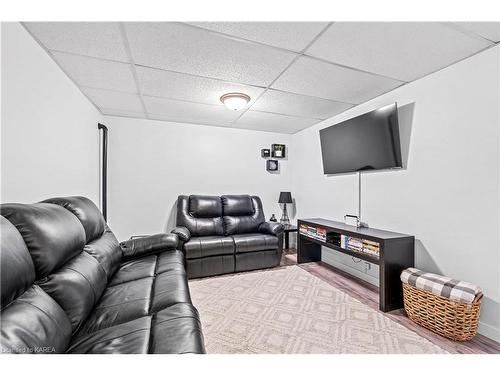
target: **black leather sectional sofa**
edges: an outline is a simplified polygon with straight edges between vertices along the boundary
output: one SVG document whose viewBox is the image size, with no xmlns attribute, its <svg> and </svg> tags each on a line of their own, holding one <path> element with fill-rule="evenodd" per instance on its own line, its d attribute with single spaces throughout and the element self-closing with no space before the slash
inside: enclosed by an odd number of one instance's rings
<svg viewBox="0 0 500 375">
<path fill-rule="evenodd" d="M 178 197 L 177 208 L 177 226 L 172 232 L 178 235 L 180 242 L 180 248 L 185 252 L 187 273 L 189 278 L 195 278 L 279 266 L 282 253 L 284 229 L 282 225 L 274 222 L 265 222 L 262 203 L 259 197 L 246 195 L 234 195 L 212 196 L 195 195 L 187 196 L 183 195 Z"/>
<path fill-rule="evenodd" d="M 178 236 L 171 234 L 160 234 L 119 243 L 105 222 L 97 207 L 88 199 L 80 197 L 50 199 L 36 204 L 1 204 L 1 309 L 0 322 L 1 328 L 0 345 L 2 353 L 205 353 L 204 344 L 198 312 L 191 302 L 182 252 L 178 250 Z"/>
</svg>

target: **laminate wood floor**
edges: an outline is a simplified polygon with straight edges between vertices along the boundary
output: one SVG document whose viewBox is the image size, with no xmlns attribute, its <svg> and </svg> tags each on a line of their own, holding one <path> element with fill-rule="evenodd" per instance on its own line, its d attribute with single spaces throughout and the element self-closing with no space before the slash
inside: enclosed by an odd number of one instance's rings
<svg viewBox="0 0 500 375">
<path fill-rule="evenodd" d="M 303 269 L 360 301 L 373 308 L 378 310 L 378 288 L 345 272 L 323 262 L 312 262 L 298 265 Z M 453 341 L 442 337 L 412 322 L 405 314 L 404 310 L 402 309 L 385 313 L 387 317 L 399 323 L 447 351 L 456 354 L 481 354 L 500 353 L 500 344 L 484 336 L 477 334 L 471 341 L 462 343 Z M 285 250 L 282 258 L 281 265 L 285 266 L 297 264 L 296 252 L 293 248 Z"/>
</svg>

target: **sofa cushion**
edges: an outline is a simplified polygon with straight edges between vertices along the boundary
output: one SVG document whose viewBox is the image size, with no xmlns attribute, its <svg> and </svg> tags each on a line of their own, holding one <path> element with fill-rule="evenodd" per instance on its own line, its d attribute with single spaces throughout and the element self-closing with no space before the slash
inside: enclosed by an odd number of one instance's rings
<svg viewBox="0 0 500 375">
<path fill-rule="evenodd" d="M 221 198 L 223 210 L 223 216 L 250 216 L 254 214 L 255 210 L 251 197 L 248 195 L 222 195 Z"/>
<path fill-rule="evenodd" d="M 264 221 L 264 215 L 260 198 L 255 196 L 223 196 L 223 213 L 224 231 L 225 235 L 230 235 L 242 233 L 254 233 L 259 231 L 259 227 Z"/>
<path fill-rule="evenodd" d="M 106 224 L 102 215 L 98 208 L 89 198 L 74 196 L 72 197 L 63 197 L 53 198 L 42 201 L 44 203 L 49 203 L 56 204 L 63 207 L 75 215 L 81 223 L 84 228 L 86 235 L 86 243 L 87 243 L 101 236 L 105 230 Z"/>
<path fill-rule="evenodd" d="M 86 244 L 84 250 L 98 260 L 109 278 L 113 275 L 117 268 L 122 257 L 122 251 L 116 238 L 106 223 L 101 213 L 95 204 L 89 198 L 74 196 L 76 197 L 61 197 L 48 199 L 42 202 L 55 204 L 63 207 L 76 216 L 84 228 L 86 235 Z"/>
<path fill-rule="evenodd" d="M 65 265 L 42 280 L 36 282 L 63 308 L 70 320 L 73 330 L 76 331 L 89 315 L 100 298 L 107 284 L 107 277 L 104 271 L 95 258 L 85 252 L 81 252 L 80 254 L 69 261 Z"/>
<path fill-rule="evenodd" d="M 23 237 L 29 251 L 35 267 L 37 279 L 45 278 L 51 272 L 56 270 L 66 262 L 81 252 L 85 244 L 86 238 L 84 228 L 76 216 L 64 208 L 57 205 L 47 203 L 27 204 L 14 204 L 2 204 L 2 215 L 14 225 Z"/>
<path fill-rule="evenodd" d="M 198 218 L 207 218 L 218 217 L 222 216 L 222 207 L 221 198 L 217 196 L 191 195 L 189 198 L 189 212 L 193 217 Z"/>
<path fill-rule="evenodd" d="M 156 276 L 155 281 L 150 308 L 150 313 L 154 313 L 177 303 L 191 303 L 191 301 L 186 273 L 183 269 L 182 271 L 170 271 L 161 273 Z"/>
<path fill-rule="evenodd" d="M 2 353 L 61 353 L 65 351 L 71 339 L 71 325 L 69 320 L 62 308 L 48 295 L 38 286 L 35 285 L 26 290 L 21 296 L 12 302 L 1 311 L 0 318 L 0 347 Z"/>
<path fill-rule="evenodd" d="M 278 237 L 270 235 L 257 233 L 251 233 L 247 234 L 240 234 L 232 236 L 235 246 L 235 253 L 241 253 L 258 251 L 265 250 L 278 249 L 279 244 L 278 241 Z"/>
<path fill-rule="evenodd" d="M 152 317 L 148 316 L 129 321 L 118 325 L 75 337 L 71 343 L 68 352 L 82 354 L 86 353 L 91 354 L 147 354 L 149 349 Z"/>
<path fill-rule="evenodd" d="M 0 216 L 0 247 L 1 251 L 0 274 L 1 307 L 6 305 L 22 294 L 31 287 L 35 280 L 35 272 L 33 263 L 25 243 L 21 235 L 14 226 L 14 225 L 2 216 Z"/>
<path fill-rule="evenodd" d="M 158 353 L 205 353 L 200 321 L 197 310 L 191 304 L 183 303 L 178 303 L 160 311 L 155 314 L 132 320 L 118 325 L 75 337 L 71 342 L 68 352 L 73 353 L 110 354 L 122 354 L 133 353 L 137 354 Z"/>
<path fill-rule="evenodd" d="M 155 275 L 155 271 L 157 260 L 156 254 L 150 256 L 142 257 L 137 259 L 133 259 L 125 262 L 121 264 L 118 270 L 109 282 L 108 286 L 112 286 L 136 280 L 143 278 L 152 277 Z"/>
<path fill-rule="evenodd" d="M 184 254 L 180 251 L 176 250 L 174 251 L 169 251 L 159 254 L 158 253 L 158 258 L 156 268 L 156 275 L 164 272 L 172 271 L 181 270 L 185 271 L 185 259 Z"/>
<path fill-rule="evenodd" d="M 136 280 L 108 287 L 104 292 L 99 302 L 78 333 L 79 335 L 95 331 L 112 326 L 113 326 L 148 315 L 149 311 L 154 278 L 150 277 Z"/>
<path fill-rule="evenodd" d="M 121 324 L 125 322 L 147 316 L 177 303 L 191 303 L 186 274 L 183 264 L 179 262 L 184 254 L 176 249 L 159 254 L 140 258 L 123 263 L 104 292 L 99 302 L 77 334 L 79 336 Z"/>
<path fill-rule="evenodd" d="M 223 227 L 222 210 L 219 197 L 195 196 L 179 196 L 177 203 L 177 225 L 182 226 L 187 228 L 192 236 L 200 236 L 223 235 L 224 231 Z M 217 205 L 217 201 L 219 202 L 219 206 Z"/>
<path fill-rule="evenodd" d="M 181 354 L 192 353 L 204 353 L 204 346 L 201 323 L 196 309 L 192 304 L 184 303 L 178 303 L 160 311 L 154 315 L 152 323 L 152 335 L 153 339 L 151 342 L 150 353 L 177 353 Z"/>
<path fill-rule="evenodd" d="M 211 256 L 227 254 L 234 254 L 234 243 L 231 237 L 223 236 L 208 236 L 204 237 L 192 237 L 188 242 L 184 244 L 184 248 L 186 255 L 186 259 L 193 259 Z"/>
<path fill-rule="evenodd" d="M 122 251 L 119 243 L 115 236 L 107 225 L 106 226 L 102 236 L 93 240 L 85 245 L 84 250 L 86 252 L 95 258 L 99 263 L 105 272 L 109 280 L 114 275 L 122 259 Z"/>
</svg>

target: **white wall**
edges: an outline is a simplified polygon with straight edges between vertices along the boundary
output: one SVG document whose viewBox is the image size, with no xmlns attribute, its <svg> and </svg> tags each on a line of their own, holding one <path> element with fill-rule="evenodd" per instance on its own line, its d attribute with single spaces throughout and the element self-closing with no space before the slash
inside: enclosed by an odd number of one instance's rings
<svg viewBox="0 0 500 375">
<path fill-rule="evenodd" d="M 280 161 L 281 170 L 279 174 L 267 173 L 265 160 L 260 155 L 261 148 L 270 148 L 272 143 L 290 144 L 290 135 L 245 130 L 149 120 L 141 120 L 106 116 L 105 123 L 109 129 L 109 194 L 108 219 L 111 227 L 119 239 L 126 239 L 132 235 L 158 233 L 175 226 L 175 203 L 178 195 L 203 194 L 215 195 L 230 194 L 254 194 L 261 197 L 267 220 L 273 212 L 279 220 L 281 212 L 277 203 L 280 191 L 289 189 L 291 184 L 289 162 L 285 160 Z"/>
<path fill-rule="evenodd" d="M 1 99 L 2 112 L 1 119 L 1 202 L 33 202 L 46 198 L 65 195 L 85 195 L 98 203 L 99 194 L 99 167 L 97 122 L 101 121 L 102 116 L 19 23 L 2 23 L 1 42 L 2 64 Z"/>
<path fill-rule="evenodd" d="M 357 213 L 357 178 L 355 174 L 323 176 L 318 130 L 325 127 L 396 101 L 400 109 L 400 123 L 403 154 L 407 167 L 403 170 L 362 174 L 362 219 L 372 227 L 416 235 L 416 267 L 476 283 L 483 288 L 485 295 L 479 331 L 500 341 L 500 272 L 499 181 L 500 161 L 499 157 L 500 47 L 498 46 L 466 60 L 388 93 L 294 135 L 292 142 L 292 190 L 297 202 L 297 217 L 321 217 L 342 220 L 345 213 Z M 352 265 L 350 257 L 343 257 L 346 267 Z"/>
</svg>

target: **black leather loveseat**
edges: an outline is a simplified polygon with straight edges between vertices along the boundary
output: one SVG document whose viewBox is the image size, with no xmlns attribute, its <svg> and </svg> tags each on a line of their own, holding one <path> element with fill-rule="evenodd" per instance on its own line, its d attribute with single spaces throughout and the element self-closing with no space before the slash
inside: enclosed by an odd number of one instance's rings
<svg viewBox="0 0 500 375">
<path fill-rule="evenodd" d="M 270 222 L 265 222 L 261 200 L 258 196 L 240 195 L 211 196 L 195 195 L 188 196 L 183 195 L 178 197 L 176 227 L 172 232 L 179 236 L 180 248 L 185 252 L 187 273 L 189 278 L 195 278 L 279 266 L 282 253 L 284 228 L 281 224 Z"/>
<path fill-rule="evenodd" d="M 191 302 L 182 253 L 176 249 L 179 240 L 173 234 L 160 234 L 119 243 L 107 225 L 98 209 L 90 200 L 80 197 L 53 198 L 37 204 L 1 204 L 1 305 L 0 322 L 1 328 L 0 345 L 2 353 L 201 353 L 205 351 L 198 313 Z"/>
</svg>

